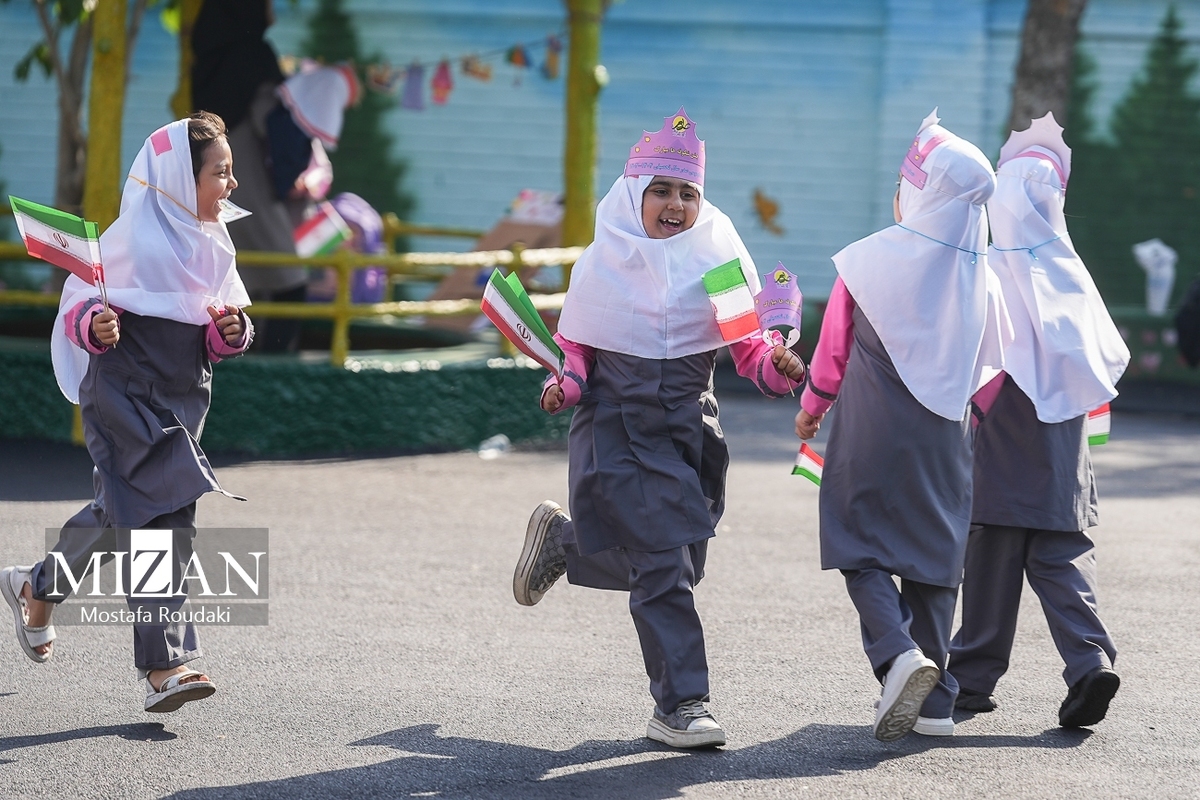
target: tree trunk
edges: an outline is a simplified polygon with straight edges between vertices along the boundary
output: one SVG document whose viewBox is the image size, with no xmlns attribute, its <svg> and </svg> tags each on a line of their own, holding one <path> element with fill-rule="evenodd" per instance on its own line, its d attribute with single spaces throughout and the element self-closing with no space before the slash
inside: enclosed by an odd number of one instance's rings
<svg viewBox="0 0 1200 800">
<path fill-rule="evenodd" d="M 1009 126 L 1010 130 L 1023 130 L 1029 127 L 1031 120 L 1052 112 L 1060 125 L 1066 128 L 1074 50 L 1080 22 L 1087 0 L 1029 0 L 1021 41 L 1021 49 L 1014 82 Z"/>
<path fill-rule="evenodd" d="M 86 154 L 86 136 L 82 127 L 84 83 L 92 39 L 92 24 L 90 15 L 77 25 L 73 35 L 70 51 L 60 80 L 59 91 L 59 119 L 55 198 L 56 207 L 79 215 L 82 204 Z"/>
</svg>

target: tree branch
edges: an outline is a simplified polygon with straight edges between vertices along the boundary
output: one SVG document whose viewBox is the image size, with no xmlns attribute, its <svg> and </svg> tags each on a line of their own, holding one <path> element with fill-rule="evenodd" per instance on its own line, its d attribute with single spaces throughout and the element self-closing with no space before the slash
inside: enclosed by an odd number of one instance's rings
<svg viewBox="0 0 1200 800">
<path fill-rule="evenodd" d="M 34 0 L 33 4 L 36 10 L 43 31 L 52 68 L 58 82 L 61 88 L 65 79 L 63 67 L 59 54 L 58 45 L 58 39 L 61 28 L 53 23 L 49 15 L 47 0 Z"/>
<path fill-rule="evenodd" d="M 127 84 L 131 73 L 131 66 L 137 39 L 139 35 L 144 16 L 148 6 L 149 0 L 135 0 L 127 32 L 126 40 L 125 73 Z"/>
</svg>

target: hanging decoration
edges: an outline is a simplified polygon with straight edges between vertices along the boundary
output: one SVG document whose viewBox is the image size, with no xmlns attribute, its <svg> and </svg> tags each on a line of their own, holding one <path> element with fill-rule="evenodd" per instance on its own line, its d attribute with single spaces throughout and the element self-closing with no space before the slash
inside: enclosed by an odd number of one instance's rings
<svg viewBox="0 0 1200 800">
<path fill-rule="evenodd" d="M 360 68 L 364 85 L 373 92 L 389 96 L 400 95 L 399 105 L 406 110 L 423 111 L 425 107 L 425 84 L 428 79 L 431 99 L 434 105 L 445 105 L 454 89 L 453 63 L 457 62 L 462 75 L 481 82 L 491 82 L 494 72 L 493 61 L 500 59 L 514 67 L 514 86 L 520 86 L 526 71 L 535 67 L 533 52 L 544 49 L 544 55 L 537 67 L 539 73 L 547 80 L 557 80 L 561 73 L 563 35 L 561 31 L 534 42 L 518 43 L 491 51 L 471 53 L 454 59 L 444 58 L 435 63 L 413 60 L 407 67 L 398 68 L 383 60 L 367 64 Z M 316 62 L 290 55 L 280 55 L 279 63 L 286 76 L 313 66 L 321 66 Z"/>
<path fill-rule="evenodd" d="M 528 52 L 523 45 L 518 44 L 508 48 L 505 54 L 505 61 L 519 68 L 527 68 L 530 64 L 530 60 Z"/>
<path fill-rule="evenodd" d="M 549 35 L 546 40 L 546 52 L 544 61 L 541 68 L 541 71 L 544 77 L 549 80 L 555 80 L 559 77 L 561 52 L 563 48 L 561 40 L 557 35 Z"/>
<path fill-rule="evenodd" d="M 424 99 L 423 88 L 425 67 L 418 62 L 413 62 L 405 71 L 404 88 L 400 106 L 404 108 L 419 111 L 424 109 Z"/>
<path fill-rule="evenodd" d="M 432 99 L 435 104 L 442 105 L 446 103 L 454 85 L 451 73 L 450 62 L 444 58 L 439 64 L 431 81 Z"/>
<path fill-rule="evenodd" d="M 461 64 L 461 70 L 463 74 L 486 83 L 491 80 L 493 71 L 491 65 L 484 62 L 476 55 L 470 55 L 463 58 Z"/>
<path fill-rule="evenodd" d="M 395 69 L 385 63 L 369 64 L 366 68 L 366 84 L 369 89 L 377 93 L 393 96 L 397 94 L 399 86 L 405 75 L 404 70 Z"/>
</svg>

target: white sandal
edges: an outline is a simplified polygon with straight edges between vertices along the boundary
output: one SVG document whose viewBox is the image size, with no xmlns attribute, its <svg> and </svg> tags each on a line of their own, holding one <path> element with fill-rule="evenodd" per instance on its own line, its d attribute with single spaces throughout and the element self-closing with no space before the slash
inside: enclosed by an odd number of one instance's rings
<svg viewBox="0 0 1200 800">
<path fill-rule="evenodd" d="M 187 670 L 165 678 L 157 691 L 146 676 L 147 694 L 145 701 L 145 711 L 154 713 L 173 712 L 188 702 L 202 699 L 210 696 L 216 691 L 216 687 L 203 673 L 193 670 Z M 204 679 L 181 683 L 185 679 L 200 675 Z"/>
<path fill-rule="evenodd" d="M 27 605 L 21 594 L 24 584 L 31 584 L 31 573 L 33 566 L 28 567 L 7 567 L 0 571 L 0 590 L 13 612 L 18 643 L 29 658 L 38 663 L 46 663 L 53 655 L 53 643 L 57 636 L 53 625 L 31 626 L 27 624 Z M 39 653 L 35 648 L 44 645 L 52 645 L 43 653 Z"/>
</svg>

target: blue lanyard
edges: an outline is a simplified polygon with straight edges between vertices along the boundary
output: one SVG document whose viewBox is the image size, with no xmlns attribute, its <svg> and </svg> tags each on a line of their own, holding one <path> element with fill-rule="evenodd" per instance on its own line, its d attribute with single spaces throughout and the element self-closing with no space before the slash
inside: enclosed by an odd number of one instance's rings
<svg viewBox="0 0 1200 800">
<path fill-rule="evenodd" d="M 1038 257 L 1035 252 L 1035 250 L 1062 238 L 1063 234 L 1059 234 L 1053 238 L 1040 244 L 1029 247 L 1005 248 L 1000 248 L 994 244 L 992 245 L 997 251 L 1006 252 L 1026 251 L 1030 254 L 1034 261 L 1039 261 Z"/>
<path fill-rule="evenodd" d="M 972 265 L 976 264 L 976 258 L 983 253 L 963 248 L 957 246 L 932 237 L 898 223 L 895 226 L 934 242 L 972 255 Z"/>
</svg>

